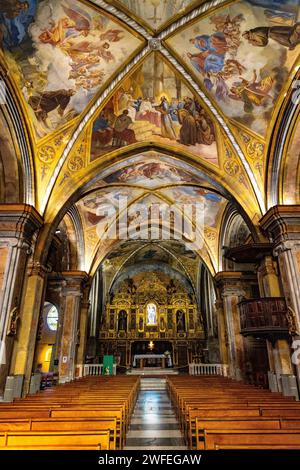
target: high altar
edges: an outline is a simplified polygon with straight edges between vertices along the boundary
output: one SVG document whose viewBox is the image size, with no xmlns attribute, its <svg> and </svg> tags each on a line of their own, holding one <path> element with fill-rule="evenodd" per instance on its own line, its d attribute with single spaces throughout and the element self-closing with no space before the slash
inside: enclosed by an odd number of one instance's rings
<svg viewBox="0 0 300 470">
<path fill-rule="evenodd" d="M 152 366 L 169 367 L 173 366 L 180 367 L 187 365 L 204 345 L 204 333 L 202 321 L 193 294 L 177 281 L 171 279 L 167 285 L 160 280 L 157 275 L 148 273 L 137 286 L 130 278 L 125 279 L 119 286 L 117 290 L 110 294 L 107 302 L 100 329 L 100 354 L 114 354 L 120 366 L 129 367 L 139 367 Z M 161 360 L 157 360 L 160 356 Z"/>
</svg>

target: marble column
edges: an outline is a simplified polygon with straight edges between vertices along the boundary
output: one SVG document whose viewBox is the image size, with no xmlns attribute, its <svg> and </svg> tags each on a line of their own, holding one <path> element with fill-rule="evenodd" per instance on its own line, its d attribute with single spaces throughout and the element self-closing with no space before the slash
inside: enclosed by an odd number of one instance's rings
<svg viewBox="0 0 300 470">
<path fill-rule="evenodd" d="M 283 291 L 289 311 L 290 329 L 292 340 L 300 340 L 299 331 L 300 333 L 300 206 L 291 205 L 287 206 L 282 206 L 278 205 L 271 208 L 260 221 L 260 225 L 274 243 L 274 255 L 278 257 L 278 261 L 281 280 Z M 300 380 L 300 364 L 295 364 L 299 382 Z M 286 370 L 286 353 L 281 363 L 285 365 L 284 369 Z M 292 356 L 292 350 L 289 355 Z M 286 346 L 282 349 L 286 350 Z"/>
<path fill-rule="evenodd" d="M 228 364 L 229 359 L 228 356 L 228 338 L 225 319 L 223 304 L 223 300 L 221 299 L 215 302 L 216 313 L 218 321 L 218 335 L 219 341 L 220 359 L 222 364 Z"/>
<path fill-rule="evenodd" d="M 34 241 L 34 236 L 41 226 L 43 222 L 42 218 L 33 207 L 25 204 L 2 204 L 0 207 L 0 394 L 3 390 L 10 367 L 12 352 L 15 340 L 20 333 L 19 328 L 21 313 L 21 298 L 25 277 L 27 262 L 31 252 Z"/>
<path fill-rule="evenodd" d="M 70 271 L 62 273 L 66 283 L 63 292 L 64 300 L 63 323 L 61 341 L 61 346 L 59 364 L 59 382 L 62 383 L 68 382 L 74 379 L 75 375 L 75 369 L 76 349 L 80 341 L 79 337 L 80 335 L 80 311 L 83 294 L 84 285 L 88 278 L 86 273 L 81 271 Z"/>
<path fill-rule="evenodd" d="M 76 364 L 85 364 L 86 348 L 88 328 L 88 317 L 90 305 L 89 298 L 89 286 L 85 286 L 81 303 L 79 319 L 79 343 L 77 353 Z"/>
<path fill-rule="evenodd" d="M 229 375 L 238 380 L 242 380 L 244 376 L 244 366 L 245 362 L 244 357 L 244 339 L 240 332 L 240 318 L 238 304 L 240 301 L 249 296 L 248 287 L 249 289 L 249 281 L 253 281 L 253 277 L 242 272 L 219 272 L 215 277 L 217 285 L 223 303 L 223 307 L 226 330 L 228 341 Z"/>
<path fill-rule="evenodd" d="M 44 300 L 45 287 L 46 283 L 46 276 L 50 269 L 38 263 L 30 263 L 28 267 L 26 279 L 22 297 L 22 302 L 20 312 L 20 326 L 14 347 L 10 372 L 11 375 L 24 375 L 23 391 L 23 395 L 27 394 L 29 390 L 31 375 L 33 367 L 37 333 L 40 313 Z"/>
<path fill-rule="evenodd" d="M 276 260 L 271 256 L 267 256 L 261 260 L 261 263 L 258 269 L 258 279 L 261 297 L 283 297 L 282 287 L 280 282 L 278 265 Z M 270 371 L 274 373 L 278 376 L 282 374 L 291 374 L 292 372 L 291 356 L 289 342 L 285 337 L 277 340 L 270 341 L 270 339 L 266 339 Z"/>
</svg>

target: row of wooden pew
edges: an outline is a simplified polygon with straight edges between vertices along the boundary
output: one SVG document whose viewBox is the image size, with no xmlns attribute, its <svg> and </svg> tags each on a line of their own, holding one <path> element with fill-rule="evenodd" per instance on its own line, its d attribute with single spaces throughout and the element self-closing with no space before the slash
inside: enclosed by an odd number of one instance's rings
<svg viewBox="0 0 300 470">
<path fill-rule="evenodd" d="M 138 394 L 140 382 L 139 377 L 117 376 L 105 376 L 101 377 L 88 377 L 39 392 L 35 395 L 30 395 L 25 398 L 16 400 L 10 404 L 0 403 L 0 450 L 24 449 L 97 450 L 109 450 L 122 449 L 125 441 L 125 436 Z"/>
<path fill-rule="evenodd" d="M 190 377 L 177 376 L 167 378 L 168 391 L 190 449 L 206 450 L 227 449 L 300 449 L 300 403 L 291 398 L 284 397 L 279 393 L 275 393 L 223 377 L 212 376 Z"/>
</svg>

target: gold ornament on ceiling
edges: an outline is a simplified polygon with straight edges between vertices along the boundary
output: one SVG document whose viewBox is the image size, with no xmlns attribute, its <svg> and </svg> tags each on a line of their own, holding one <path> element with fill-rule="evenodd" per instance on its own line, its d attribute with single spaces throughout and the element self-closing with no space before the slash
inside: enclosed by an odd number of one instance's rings
<svg viewBox="0 0 300 470">
<path fill-rule="evenodd" d="M 45 145 L 39 150 L 38 155 L 38 157 L 42 162 L 47 163 L 51 163 L 54 161 L 55 157 L 55 150 L 49 145 Z"/>
</svg>

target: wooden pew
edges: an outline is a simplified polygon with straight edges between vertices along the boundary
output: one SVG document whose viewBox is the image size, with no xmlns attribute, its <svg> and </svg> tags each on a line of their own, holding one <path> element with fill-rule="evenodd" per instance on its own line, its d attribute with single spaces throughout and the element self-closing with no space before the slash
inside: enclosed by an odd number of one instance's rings
<svg viewBox="0 0 300 470">
<path fill-rule="evenodd" d="M 194 377 L 187 381 L 181 377 L 167 378 L 167 386 L 170 397 L 174 405 L 183 430 L 191 448 L 204 449 L 204 433 L 219 432 L 221 436 L 231 435 L 235 431 L 246 434 L 249 430 L 251 437 L 249 441 L 251 445 L 254 430 L 262 434 L 266 432 L 269 437 L 271 432 L 282 432 L 284 437 L 283 445 L 290 449 L 294 442 L 294 436 L 299 434 L 300 414 L 300 404 L 291 397 L 287 398 L 278 393 L 274 394 L 267 390 L 256 389 L 255 387 L 235 382 L 230 379 L 215 377 Z M 264 446 L 272 445 L 266 438 Z M 274 448 L 278 448 L 277 437 L 274 442 Z M 222 446 L 227 445 L 223 436 Z M 245 444 L 240 444 L 236 441 L 238 447 Z"/>
<path fill-rule="evenodd" d="M 17 437 L 21 431 L 24 437 L 26 432 L 34 435 L 45 436 L 49 433 L 51 444 L 55 448 L 55 441 L 54 436 L 60 434 L 66 437 L 61 439 L 65 445 L 65 438 L 70 437 L 72 432 L 76 436 L 83 432 L 87 435 L 94 435 L 99 432 L 106 432 L 109 436 L 109 443 L 107 448 L 113 449 L 117 448 L 121 449 L 125 440 L 125 434 L 138 394 L 140 381 L 138 377 L 132 378 L 123 377 L 119 378 L 113 377 L 89 377 L 81 380 L 58 386 L 49 390 L 40 392 L 33 396 L 17 400 L 11 404 L 0 404 L 0 432 L 7 431 L 6 435 L 9 436 L 13 432 Z M 82 448 L 72 438 L 69 445 Z M 88 446 L 95 446 L 94 442 L 87 442 Z M 41 439 L 37 445 L 41 449 Z"/>
<path fill-rule="evenodd" d="M 51 450 L 53 449 L 58 450 L 109 450 L 110 440 L 109 431 L 83 431 L 77 432 L 73 431 L 39 432 L 8 432 L 0 434 L 0 450 L 36 450 L 40 449 Z"/>
<path fill-rule="evenodd" d="M 196 423 L 195 434 L 191 436 L 192 440 L 192 448 L 200 449 L 204 450 L 205 432 L 220 430 L 224 431 L 229 430 L 254 430 L 258 431 L 269 430 L 291 429 L 294 430 L 298 429 L 300 433 L 300 420 L 287 420 L 267 418 L 262 418 L 258 419 L 254 418 L 235 418 L 234 420 L 229 418 L 215 419 L 206 419 L 196 418 Z"/>
<path fill-rule="evenodd" d="M 205 431 L 204 439 L 205 443 L 205 450 L 234 449 L 300 449 L 300 431 L 280 430 L 212 430 L 210 431 Z M 203 447 L 200 444 L 199 449 Z"/>
</svg>

